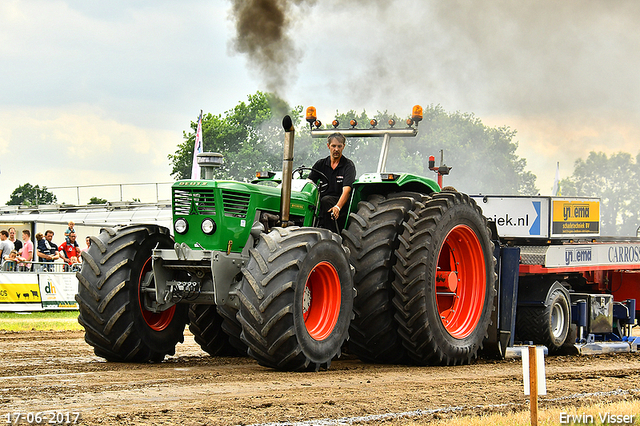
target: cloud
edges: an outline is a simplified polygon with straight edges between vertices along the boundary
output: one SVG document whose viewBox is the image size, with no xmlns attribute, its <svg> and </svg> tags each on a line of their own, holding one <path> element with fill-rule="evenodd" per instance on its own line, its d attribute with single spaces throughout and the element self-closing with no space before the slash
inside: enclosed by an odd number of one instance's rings
<svg viewBox="0 0 640 426">
<path fill-rule="evenodd" d="M 0 149 L 6 154 L 0 160 L 0 203 L 5 203 L 14 188 L 26 182 L 47 186 L 80 185 L 104 183 L 159 182 L 171 180 L 167 155 L 175 151 L 190 123 L 202 109 L 215 113 L 224 112 L 258 88 L 249 78 L 242 58 L 227 55 L 227 3 L 198 0 L 176 2 L 115 1 L 99 5 L 81 1 L 24 0 L 0 2 L 0 94 Z"/>
<path fill-rule="evenodd" d="M 538 180 L 538 187 L 543 195 L 549 195 L 553 184 L 556 162 L 560 162 L 560 178 L 569 177 L 573 172 L 575 160 L 586 159 L 590 151 L 603 152 L 610 154 L 618 152 L 627 152 L 635 157 L 640 151 L 640 124 L 632 118 L 633 114 L 618 116 L 606 115 L 587 119 L 578 112 L 568 112 L 556 115 L 520 116 L 509 115 L 484 117 L 484 123 L 491 126 L 499 126 L 507 122 L 513 128 L 519 130 L 515 139 L 519 144 L 518 155 L 527 159 L 528 168 L 536 173 Z"/>
<path fill-rule="evenodd" d="M 118 1 L 91 6 L 86 2 L 27 0 L 19 2 L 1 2 L 0 7 L 0 67 L 4 75 L 0 85 L 4 105 L 51 107 L 81 103 L 101 106 L 120 120 L 139 120 L 135 113 L 152 111 L 156 116 L 165 115 L 159 122 L 165 122 L 177 106 L 185 107 L 196 100 L 213 99 L 221 82 L 237 85 L 242 81 L 249 90 L 256 86 L 249 83 L 242 58 L 231 59 L 227 53 L 228 5 L 224 2 L 210 2 L 199 0 L 179 2 L 128 2 Z M 233 103 L 238 100 L 234 94 Z"/>
<path fill-rule="evenodd" d="M 166 154 L 174 151 L 176 146 L 183 138 L 180 132 L 152 129 L 120 122 L 101 116 L 100 111 L 93 111 L 89 108 L 68 109 L 52 108 L 32 108 L 19 110 L 0 110 L 0 126 L 4 133 L 0 138 L 7 141 L 1 167 L 2 197 L 7 197 L 17 187 L 27 182 L 51 187 L 85 185 L 108 183 L 163 182 L 170 181 L 170 168 Z M 7 200 L 0 198 L 0 203 Z"/>
</svg>

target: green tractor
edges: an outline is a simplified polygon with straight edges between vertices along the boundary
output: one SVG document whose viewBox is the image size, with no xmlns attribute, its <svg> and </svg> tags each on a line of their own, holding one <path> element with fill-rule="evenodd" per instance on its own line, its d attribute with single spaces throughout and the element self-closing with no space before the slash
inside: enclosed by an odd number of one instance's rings
<svg viewBox="0 0 640 426">
<path fill-rule="evenodd" d="M 292 170 L 294 130 L 290 116 L 282 120 L 285 133 L 283 173 L 260 173 L 252 183 L 213 180 L 211 166 L 222 163 L 220 154 L 200 155 L 206 179 L 177 181 L 172 188 L 173 238 L 169 229 L 155 225 L 133 225 L 104 229 L 94 238 L 78 277 L 79 322 L 85 329 L 85 340 L 94 348 L 95 354 L 113 362 L 161 362 L 182 341 L 186 323 L 203 350 L 212 355 L 250 355 L 262 365 L 284 371 L 306 371 L 329 367 L 348 339 L 348 351 L 366 362 L 461 365 L 475 358 L 487 334 L 494 305 L 495 285 L 493 246 L 484 216 L 471 198 L 457 191 L 442 191 L 434 180 L 405 173 L 389 173 L 385 171 L 391 137 L 415 137 L 423 109 L 416 105 L 406 128 L 379 129 L 373 121 L 370 129 L 321 129 L 312 106 L 307 111 L 312 137 L 325 137 L 338 130 L 348 137 L 384 137 L 377 173 L 364 174 L 354 183 L 346 228 L 339 233 L 313 226 L 317 223 L 320 193 L 315 183 L 301 177 L 305 168 Z"/>
</svg>

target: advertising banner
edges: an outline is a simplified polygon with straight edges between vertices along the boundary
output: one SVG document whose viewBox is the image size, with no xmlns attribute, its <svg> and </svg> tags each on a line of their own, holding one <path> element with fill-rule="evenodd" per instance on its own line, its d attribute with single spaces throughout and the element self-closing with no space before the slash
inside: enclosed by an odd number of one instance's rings
<svg viewBox="0 0 640 426">
<path fill-rule="evenodd" d="M 36 273 L 28 273 L 2 272 L 0 275 L 0 309 L 4 311 L 39 311 L 43 310 L 41 303 L 41 295 L 38 284 L 38 277 Z"/>
<path fill-rule="evenodd" d="M 42 298 L 42 305 L 45 310 L 56 310 L 79 309 L 75 298 L 78 288 L 78 281 L 74 273 L 39 273 L 39 287 Z"/>
<path fill-rule="evenodd" d="M 512 197 L 490 196 L 472 196 L 478 205 L 482 210 L 484 216 L 489 220 L 495 222 L 498 232 L 501 237 L 531 238 L 549 238 L 549 198 L 539 197 Z"/>
<path fill-rule="evenodd" d="M 545 262 L 545 267 L 591 267 L 616 265 L 622 268 L 625 267 L 636 269 L 640 266 L 640 244 L 636 243 L 617 243 L 615 244 L 603 243 L 597 244 L 580 244 L 549 246 L 546 253 Z"/>
<path fill-rule="evenodd" d="M 595 236 L 599 236 L 599 199 L 583 199 L 579 200 L 573 199 L 552 199 L 552 237 L 569 237 L 573 236 L 578 237 Z"/>
</svg>

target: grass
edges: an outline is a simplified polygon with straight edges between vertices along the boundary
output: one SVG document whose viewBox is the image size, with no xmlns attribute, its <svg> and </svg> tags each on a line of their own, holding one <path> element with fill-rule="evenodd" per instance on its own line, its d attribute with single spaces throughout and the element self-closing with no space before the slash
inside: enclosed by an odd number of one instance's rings
<svg viewBox="0 0 640 426">
<path fill-rule="evenodd" d="M 47 311 L 26 313 L 6 312 L 0 312 L 0 330 L 7 331 L 43 331 L 52 330 L 56 331 L 75 330 L 83 330 L 77 320 L 79 312 L 74 310 L 69 311 Z"/>
</svg>

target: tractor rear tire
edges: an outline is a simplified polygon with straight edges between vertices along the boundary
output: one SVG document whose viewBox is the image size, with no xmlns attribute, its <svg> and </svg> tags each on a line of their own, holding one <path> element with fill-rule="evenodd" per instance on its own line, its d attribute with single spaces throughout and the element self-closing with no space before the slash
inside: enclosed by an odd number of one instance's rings
<svg viewBox="0 0 640 426">
<path fill-rule="evenodd" d="M 251 259 L 242 271 L 243 277 L 238 294 L 241 303 L 238 318 L 242 326 L 241 340 L 249 347 L 248 354 L 262 365 L 284 371 L 317 371 L 320 367 L 328 368 L 333 357 L 340 355 L 342 346 L 348 336 L 348 329 L 352 314 L 354 290 L 347 249 L 342 246 L 340 236 L 324 229 L 291 227 L 287 228 L 276 228 L 268 234 L 262 234 L 256 247 L 249 250 Z"/>
<path fill-rule="evenodd" d="M 230 345 L 234 347 L 239 356 L 246 356 L 248 348 L 246 344 L 241 340 L 240 336 L 243 328 L 237 318 L 238 310 L 228 305 L 222 305 L 217 307 L 218 314 L 220 314 L 223 318 L 222 329 L 228 336 Z"/>
<path fill-rule="evenodd" d="M 212 356 L 235 356 L 239 355 L 238 351 L 231 345 L 229 336 L 223 330 L 223 326 L 224 318 L 218 313 L 215 305 L 199 304 L 192 304 L 189 308 L 189 317 L 190 321 L 189 328 L 193 335 L 195 340 L 203 350 Z"/>
<path fill-rule="evenodd" d="M 545 306 L 540 307 L 528 306 L 519 307 L 516 316 L 516 331 L 518 338 L 524 341 L 532 341 L 536 344 L 541 344 L 547 346 L 549 353 L 559 353 L 568 337 L 571 320 L 569 303 L 565 295 L 559 288 L 551 292 L 548 297 Z"/>
<path fill-rule="evenodd" d="M 393 284 L 395 295 L 393 301 L 403 343 L 413 361 L 423 365 L 453 365 L 469 363 L 475 358 L 487 334 L 496 295 L 495 284 L 496 279 L 493 246 L 486 220 L 473 200 L 465 194 L 445 191 L 435 194 L 417 212 L 411 212 L 400 241 L 396 254 L 398 261 L 394 268 L 396 278 Z"/>
<path fill-rule="evenodd" d="M 355 355 L 364 362 L 398 364 L 407 362 L 408 358 L 398 331 L 398 324 L 394 316 L 395 310 L 392 303 L 393 293 L 392 284 L 394 277 L 392 267 L 396 262 L 395 251 L 398 246 L 398 233 L 403 231 L 402 224 L 409 216 L 409 212 L 415 208 L 423 198 L 420 193 L 392 193 L 386 197 L 376 194 L 359 203 L 356 212 L 350 214 L 348 227 L 342 234 L 346 245 L 350 251 L 350 260 L 356 271 L 354 282 L 357 293 L 354 303 L 355 318 L 351 323 L 349 334 L 349 353 Z"/>
<path fill-rule="evenodd" d="M 154 248 L 173 248 L 173 240 L 166 228 L 155 225 L 135 225 L 115 228 L 103 228 L 98 237 L 91 237 L 92 243 L 88 251 L 83 253 L 84 262 L 81 271 L 76 274 L 79 284 L 76 297 L 79 307 L 78 321 L 85 329 L 85 341 L 94 348 L 95 354 L 110 361 L 123 362 L 161 362 L 167 354 L 174 355 L 176 343 L 184 341 L 184 331 L 188 318 L 186 305 L 175 305 L 163 312 L 155 313 L 145 309 L 141 290 L 143 283 L 154 286 L 151 265 L 151 253 Z"/>
</svg>

